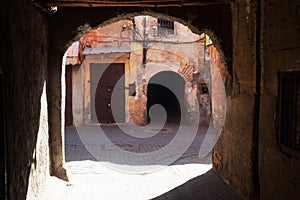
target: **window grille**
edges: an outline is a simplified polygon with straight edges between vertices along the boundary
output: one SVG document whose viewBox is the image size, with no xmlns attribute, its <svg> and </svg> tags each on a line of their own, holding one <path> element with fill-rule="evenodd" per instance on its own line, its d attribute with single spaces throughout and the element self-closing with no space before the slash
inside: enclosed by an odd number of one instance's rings
<svg viewBox="0 0 300 200">
<path fill-rule="evenodd" d="M 280 144 L 287 146 L 300 151 L 300 71 L 292 71 L 290 72 L 281 72 L 279 75 L 279 96 L 280 100 L 279 107 L 280 105 L 279 112 L 279 140 Z"/>
<path fill-rule="evenodd" d="M 161 35 L 174 34 L 174 21 L 167 20 L 158 18 L 158 34 Z"/>
</svg>

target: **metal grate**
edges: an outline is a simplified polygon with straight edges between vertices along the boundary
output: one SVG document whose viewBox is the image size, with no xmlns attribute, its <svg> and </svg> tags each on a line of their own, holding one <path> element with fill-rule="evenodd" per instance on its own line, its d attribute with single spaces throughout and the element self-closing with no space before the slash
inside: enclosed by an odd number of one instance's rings
<svg viewBox="0 0 300 200">
<path fill-rule="evenodd" d="M 296 149 L 300 151 L 300 71 L 296 71 L 292 72 L 281 72 L 279 77 L 280 81 L 279 82 L 280 86 L 279 95 L 280 99 L 279 118 L 279 140 L 280 144 Z"/>
<path fill-rule="evenodd" d="M 158 18 L 157 21 L 158 19 L 158 34 L 161 35 L 174 34 L 174 21 L 167 20 Z"/>
</svg>

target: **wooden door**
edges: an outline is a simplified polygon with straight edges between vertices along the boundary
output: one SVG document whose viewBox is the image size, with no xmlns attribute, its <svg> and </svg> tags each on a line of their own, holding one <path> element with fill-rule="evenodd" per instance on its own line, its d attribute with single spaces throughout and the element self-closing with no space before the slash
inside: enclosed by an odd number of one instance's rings
<svg viewBox="0 0 300 200">
<path fill-rule="evenodd" d="M 66 65 L 65 82 L 66 80 L 66 97 L 65 114 L 65 125 L 68 126 L 72 126 L 73 124 L 73 119 L 72 102 L 72 71 L 73 65 Z"/>
<path fill-rule="evenodd" d="M 113 122 L 121 123 L 125 121 L 125 101 L 124 72 L 124 63 L 115 63 L 111 64 L 90 64 L 91 84 L 91 122 L 108 123 L 115 123 Z"/>
</svg>

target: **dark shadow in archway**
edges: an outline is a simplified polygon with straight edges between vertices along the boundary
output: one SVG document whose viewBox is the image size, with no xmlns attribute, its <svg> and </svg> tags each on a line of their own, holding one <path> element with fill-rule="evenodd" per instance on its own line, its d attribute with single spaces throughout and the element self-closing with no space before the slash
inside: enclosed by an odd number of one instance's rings
<svg viewBox="0 0 300 200">
<path fill-rule="evenodd" d="M 170 71 L 164 71 L 158 73 L 151 77 L 148 84 L 147 95 L 147 112 L 148 122 L 150 122 L 149 109 L 150 111 L 151 106 L 156 105 L 154 104 L 159 104 L 165 108 L 167 115 L 167 123 L 180 123 L 181 119 L 184 102 L 184 92 L 185 82 L 183 78 L 178 74 L 174 72 Z M 156 119 L 151 119 L 154 120 Z"/>
</svg>

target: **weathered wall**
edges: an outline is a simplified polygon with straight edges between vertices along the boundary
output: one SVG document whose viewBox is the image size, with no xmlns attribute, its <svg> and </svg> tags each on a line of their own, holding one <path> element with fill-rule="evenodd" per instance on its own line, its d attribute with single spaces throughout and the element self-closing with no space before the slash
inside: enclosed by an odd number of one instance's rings
<svg viewBox="0 0 300 200">
<path fill-rule="evenodd" d="M 221 59 L 221 55 L 213 44 L 211 44 L 207 46 L 207 50 L 209 55 L 210 60 L 209 58 L 211 73 L 211 94 L 212 114 L 213 122 L 215 126 L 221 126 L 224 122 L 224 114 L 226 106 L 226 93 L 225 89 L 226 71 L 224 64 Z"/>
<path fill-rule="evenodd" d="M 94 29 L 85 34 L 80 38 L 80 42 L 83 47 L 113 47 L 122 46 L 122 47 L 131 45 L 130 44 L 130 38 L 131 36 L 128 31 L 123 31 L 123 25 L 126 25 L 126 29 L 129 29 L 132 33 L 131 28 L 132 30 L 132 24 L 130 20 L 121 20 L 116 22 L 109 24 L 105 26 L 101 26 L 96 29 Z"/>
<path fill-rule="evenodd" d="M 300 152 L 279 145 L 278 140 L 278 111 L 279 107 L 278 102 L 278 71 L 300 70 L 300 28 L 299 24 L 300 18 L 300 0 L 286 2 L 278 0 L 270 1 L 263 0 L 262 3 L 261 50 L 261 64 L 262 68 L 261 91 L 260 122 L 259 153 L 259 168 L 261 192 L 261 199 L 272 199 L 276 200 L 283 199 L 299 199 L 300 195 Z"/>
<path fill-rule="evenodd" d="M 48 23 L 49 46 L 48 57 L 48 64 L 47 68 L 48 72 L 47 81 L 47 92 L 49 123 L 49 136 L 50 162 L 50 174 L 58 177 L 65 180 L 69 180 L 68 179 L 64 165 L 64 119 L 65 89 L 65 63 L 63 64 L 64 59 L 64 54 L 67 49 L 57 44 L 57 40 L 61 38 L 56 34 L 59 34 L 59 30 L 56 23 L 51 23 L 51 19 Z M 69 19 L 66 23 L 70 23 Z"/>
<path fill-rule="evenodd" d="M 86 47 L 98 48 L 115 47 L 131 47 L 131 53 L 127 56 L 130 61 L 130 66 L 125 65 L 126 71 L 125 86 L 133 82 L 137 82 L 138 91 L 135 98 L 130 97 L 128 103 L 128 97 L 126 93 L 125 111 L 126 122 L 134 122 L 138 124 L 146 124 L 147 111 L 145 105 L 147 98 L 147 84 L 152 76 L 162 71 L 173 71 L 180 74 L 186 80 L 185 91 L 185 101 L 182 103 L 187 112 L 184 118 L 188 124 L 195 124 L 208 125 L 210 121 L 210 100 L 209 95 L 200 95 L 200 91 L 197 86 L 195 95 L 191 92 L 192 88 L 192 82 L 200 87 L 201 83 L 209 80 L 200 79 L 194 80 L 193 74 L 201 69 L 205 69 L 204 44 L 205 39 L 204 34 L 201 35 L 193 33 L 189 28 L 175 21 L 174 24 L 174 33 L 158 34 L 158 25 L 157 18 L 147 15 L 134 17 L 134 23 L 130 20 L 122 20 L 91 30 L 80 38 L 80 42 L 82 49 Z M 77 96 L 73 100 L 77 102 L 74 106 L 74 110 L 78 125 L 83 124 L 90 124 L 91 107 L 90 102 L 89 86 L 89 75 L 88 66 L 91 61 L 87 61 L 91 55 L 83 55 L 85 65 L 81 71 L 85 78 L 84 82 L 83 99 L 84 108 L 81 108 L 82 103 L 79 90 L 75 92 Z M 113 60 L 107 59 L 113 56 L 110 54 L 101 54 L 97 55 L 93 55 L 93 62 L 101 63 L 122 62 L 121 59 Z M 146 68 L 143 67 L 142 59 L 143 49 L 143 37 L 147 50 L 146 57 Z M 133 24 L 136 24 L 136 34 L 133 33 Z M 75 89 L 79 89 L 82 85 L 77 85 Z M 201 117 L 199 122 L 199 111 Z M 127 57 L 123 62 L 127 62 Z"/>
<path fill-rule="evenodd" d="M 210 100 L 209 95 L 201 95 L 198 87 L 194 87 L 193 84 L 200 85 L 201 82 L 206 82 L 202 79 L 193 80 L 193 74 L 199 72 L 201 77 L 206 74 L 201 74 L 201 69 L 203 69 L 205 64 L 204 59 L 204 35 L 195 34 L 186 26 L 176 21 L 174 23 L 174 34 L 157 34 L 157 30 L 151 27 L 158 27 L 157 18 L 150 16 L 145 17 L 139 16 L 136 19 L 137 27 L 141 32 L 144 28 L 144 19 L 146 19 L 147 31 L 149 40 L 163 41 L 159 43 L 149 43 L 147 47 L 150 47 L 147 51 L 147 66 L 145 70 L 141 72 L 140 78 L 147 84 L 152 76 L 162 71 L 172 71 L 180 74 L 186 80 L 185 87 L 184 102 L 182 102 L 185 110 L 184 119 L 185 123 L 197 125 L 199 124 L 204 125 L 209 125 L 210 119 Z M 168 19 L 168 16 L 164 16 L 163 19 Z M 141 46 L 138 48 L 141 50 Z M 143 73 L 145 77 L 142 77 Z"/>
<path fill-rule="evenodd" d="M 257 176 L 255 168 L 255 153 L 254 132 L 258 131 L 253 128 L 255 121 L 256 92 L 255 88 L 256 80 L 256 28 L 256 1 L 247 1 L 237 0 L 232 5 L 232 32 L 233 52 L 232 77 L 227 77 L 228 82 L 226 86 L 227 96 L 227 101 L 225 125 L 220 138 L 214 149 L 213 158 L 214 168 L 219 171 L 234 189 L 245 199 L 257 199 L 256 186 L 258 186 L 254 179 Z"/>
<path fill-rule="evenodd" d="M 29 200 L 39 200 L 45 188 L 46 183 L 49 176 L 49 170 L 50 162 L 49 160 L 50 156 L 49 152 L 48 119 L 47 103 L 46 92 L 46 84 L 44 84 L 43 90 L 40 99 L 40 106 L 41 106 L 39 122 L 39 130 L 38 130 L 36 146 L 33 153 L 32 158 L 33 156 L 34 161 L 31 165 L 30 172 L 28 189 L 27 198 Z"/>
<path fill-rule="evenodd" d="M 157 18 L 150 16 L 137 16 L 135 18 L 137 29 L 143 37 L 144 25 L 144 19 L 146 24 L 146 31 L 147 35 L 146 37 L 150 41 L 162 41 L 158 43 L 156 42 L 150 42 L 147 45 L 148 49 L 147 54 L 147 62 L 156 62 L 167 63 L 171 61 L 177 61 L 179 65 L 187 63 L 195 65 L 198 63 L 199 54 L 203 47 L 203 44 L 198 41 L 201 37 L 200 35 L 194 33 L 186 26 L 176 21 L 174 23 L 174 34 L 166 33 L 168 34 L 158 34 L 157 31 L 158 24 L 157 23 Z M 142 49 L 142 45 L 140 42 L 139 49 L 140 50 Z M 174 59 L 174 55 L 179 57 L 177 58 Z M 183 43 L 185 42 L 192 42 L 190 43 Z M 153 27 L 157 27 L 154 30 Z M 136 39 L 139 39 L 138 35 Z"/>
<path fill-rule="evenodd" d="M 47 53 L 48 49 L 47 22 L 45 14 L 35 7 L 28 0 L 12 0 L 1 5 L 1 36 L 3 48 L 1 51 L 1 65 L 4 69 L 5 87 L 5 105 L 7 157 L 7 172 L 9 196 L 10 199 L 26 199 L 27 191 L 30 191 L 28 195 L 28 199 L 38 199 L 40 193 L 44 190 L 49 160 L 49 155 L 47 146 L 48 142 L 47 104 L 45 102 L 45 84 L 47 72 Z"/>
</svg>

